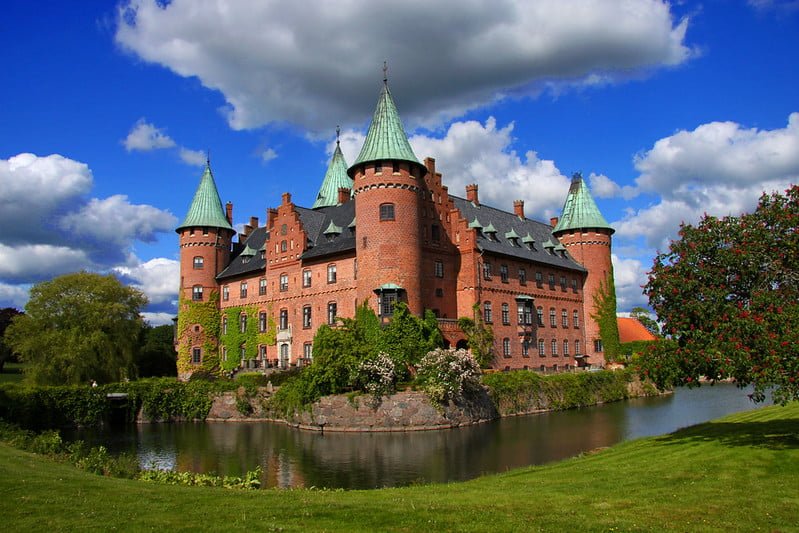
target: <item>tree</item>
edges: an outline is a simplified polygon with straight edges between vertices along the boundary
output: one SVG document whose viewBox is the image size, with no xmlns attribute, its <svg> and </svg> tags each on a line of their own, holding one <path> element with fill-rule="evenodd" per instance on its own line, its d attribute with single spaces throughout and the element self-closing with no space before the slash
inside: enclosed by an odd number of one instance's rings
<svg viewBox="0 0 799 533">
<path fill-rule="evenodd" d="M 493 349 L 494 339 L 493 331 L 489 325 L 485 324 L 480 309 L 480 304 L 476 303 L 473 307 L 474 318 L 466 317 L 460 317 L 457 322 L 459 328 L 463 331 L 467 338 L 468 345 L 473 357 L 482 368 L 489 368 L 494 359 L 494 353 Z"/>
<path fill-rule="evenodd" d="M 799 398 L 799 186 L 793 186 L 783 194 L 762 195 L 754 213 L 719 218 L 706 216 L 695 226 L 682 224 L 678 240 L 672 242 L 669 251 L 657 256 L 644 291 L 649 297 L 651 306 L 664 325 L 664 332 L 675 342 L 659 343 L 641 362 L 641 371 L 660 385 L 695 384 L 702 377 L 714 380 L 732 378 L 741 386 L 752 384 L 754 388 L 753 400 L 761 401 L 770 386 L 775 401 L 782 403 Z"/>
<path fill-rule="evenodd" d="M 660 328 L 657 322 L 651 318 L 649 310 L 643 307 L 634 307 L 630 313 L 630 317 L 637 319 L 648 331 L 657 336 L 660 335 Z"/>
<path fill-rule="evenodd" d="M 145 326 L 142 331 L 141 345 L 134 358 L 139 377 L 164 376 L 177 376 L 176 362 L 177 356 L 173 342 L 174 333 L 173 326 L 167 324 L 155 327 Z"/>
<path fill-rule="evenodd" d="M 13 360 L 15 354 L 13 352 L 10 347 L 6 345 L 4 338 L 5 331 L 14 317 L 23 314 L 15 308 L 6 308 L 0 309 L 0 373 L 3 373 L 4 366 L 7 361 Z"/>
<path fill-rule="evenodd" d="M 436 317 L 430 310 L 426 310 L 424 316 L 420 318 L 412 314 L 405 303 L 400 302 L 394 308 L 394 312 L 390 322 L 383 331 L 379 341 L 379 351 L 386 352 L 395 364 L 395 371 L 399 379 L 405 379 L 414 372 L 413 368 L 417 365 L 424 355 L 430 351 L 443 346 L 443 337 L 439 329 Z"/>
<path fill-rule="evenodd" d="M 28 366 L 25 371 L 27 380 L 39 384 L 78 384 L 92 381 L 103 382 L 117 381 L 129 375 L 143 324 L 139 311 L 147 301 L 141 291 L 122 285 L 114 276 L 81 272 L 65 275 L 34 285 L 23 315 L 16 317 L 6 332 L 6 339 L 9 345 Z"/>
</svg>

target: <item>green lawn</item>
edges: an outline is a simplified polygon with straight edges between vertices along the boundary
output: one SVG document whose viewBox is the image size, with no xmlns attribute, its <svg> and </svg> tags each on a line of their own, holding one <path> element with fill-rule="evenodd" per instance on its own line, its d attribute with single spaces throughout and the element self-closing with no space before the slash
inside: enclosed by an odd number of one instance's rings
<svg viewBox="0 0 799 533">
<path fill-rule="evenodd" d="M 331 531 L 522 531 L 799 531 L 799 402 L 785 407 L 770 407 L 730 416 L 668 435 L 628 442 L 594 454 L 546 466 L 526 468 L 462 483 L 364 491 L 268 490 L 246 491 L 157 485 L 95 476 L 0 444 L 0 517 L 10 531 L 92 530 Z"/>
</svg>

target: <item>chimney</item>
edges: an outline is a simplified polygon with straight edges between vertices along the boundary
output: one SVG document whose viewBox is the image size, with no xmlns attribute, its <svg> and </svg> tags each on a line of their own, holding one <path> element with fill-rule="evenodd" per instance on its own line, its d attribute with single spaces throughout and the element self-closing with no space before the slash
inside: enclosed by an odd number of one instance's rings
<svg viewBox="0 0 799 533">
<path fill-rule="evenodd" d="M 268 229 L 273 227 L 278 215 L 278 210 L 274 208 L 268 208 L 267 211 L 267 227 Z"/>
<path fill-rule="evenodd" d="M 251 215 L 249 225 L 253 228 L 258 228 L 259 226 L 259 218 L 257 217 L 252 217 Z"/>
<path fill-rule="evenodd" d="M 351 190 L 346 187 L 340 187 L 338 190 L 338 204 L 343 204 L 350 200 L 351 194 Z"/>
<path fill-rule="evenodd" d="M 232 202 L 228 201 L 225 206 L 226 212 L 226 218 L 229 224 L 233 225 L 233 206 Z"/>
<path fill-rule="evenodd" d="M 250 224 L 245 224 L 242 229 L 242 233 L 241 233 L 239 241 L 243 243 L 242 235 L 245 239 L 249 236 L 253 229 L 253 226 Z"/>
<path fill-rule="evenodd" d="M 524 208 L 524 201 L 522 200 L 516 200 L 513 202 L 514 210 L 514 214 L 521 219 L 525 219 Z"/>
<path fill-rule="evenodd" d="M 470 184 L 466 186 L 466 192 L 467 200 L 471 202 L 478 207 L 480 205 L 478 197 L 478 184 Z"/>
<path fill-rule="evenodd" d="M 426 157 L 424 161 L 424 165 L 429 173 L 433 176 L 435 176 L 436 172 L 436 162 L 434 158 L 430 157 Z"/>
<path fill-rule="evenodd" d="M 283 205 L 287 205 L 291 203 L 291 194 L 287 192 L 284 192 L 282 196 L 282 203 Z"/>
<path fill-rule="evenodd" d="M 552 217 L 550 220 L 551 227 L 553 227 L 553 228 L 558 224 L 559 218 L 557 217 Z"/>
</svg>

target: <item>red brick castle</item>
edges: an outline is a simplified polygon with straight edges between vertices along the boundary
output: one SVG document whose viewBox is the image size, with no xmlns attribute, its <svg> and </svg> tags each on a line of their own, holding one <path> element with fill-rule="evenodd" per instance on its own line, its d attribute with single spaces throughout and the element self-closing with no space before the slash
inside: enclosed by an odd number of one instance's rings
<svg viewBox="0 0 799 533">
<path fill-rule="evenodd" d="M 508 211 L 480 204 L 477 184 L 466 186 L 465 198 L 451 195 L 431 157 L 419 162 L 408 141 L 388 86 L 384 83 L 366 139 L 357 159 L 348 167 L 337 144 L 313 207 L 297 207 L 286 192 L 279 207 L 268 209 L 265 226 L 254 216 L 236 239 L 230 202 L 223 208 L 211 170 L 207 165 L 186 217 L 177 230 L 180 239 L 181 275 L 177 337 L 179 375 L 184 379 L 199 369 L 267 368 L 309 364 L 313 359 L 312 342 L 318 326 L 335 323 L 336 317 L 353 317 L 356 306 L 366 301 L 383 320 L 390 320 L 396 302 L 406 302 L 411 312 L 420 315 L 427 309 L 436 313 L 446 340 L 453 346 L 465 346 L 465 337 L 455 324 L 457 317 L 473 316 L 475 304 L 495 334 L 494 368 L 556 370 L 604 363 L 599 328 L 592 316 L 595 295 L 611 274 L 611 228 L 600 213 L 580 174 L 574 176 L 560 217 L 545 223 L 527 219 L 521 199 Z"/>
</svg>

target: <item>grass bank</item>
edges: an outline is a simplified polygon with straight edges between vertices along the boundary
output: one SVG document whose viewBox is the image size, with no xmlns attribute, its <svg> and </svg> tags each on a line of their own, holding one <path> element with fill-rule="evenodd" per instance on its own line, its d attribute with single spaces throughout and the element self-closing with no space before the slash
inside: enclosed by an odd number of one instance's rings
<svg viewBox="0 0 799 533">
<path fill-rule="evenodd" d="M 607 450 L 555 464 L 517 470 L 462 483 L 364 491 L 275 490 L 247 491 L 160 485 L 99 477 L 0 444 L 0 514 L 10 530 L 119 530 L 308 531 L 736 531 L 799 531 L 799 402 L 785 407 L 770 407 L 734 415 L 663 436 L 622 443 Z"/>
</svg>

